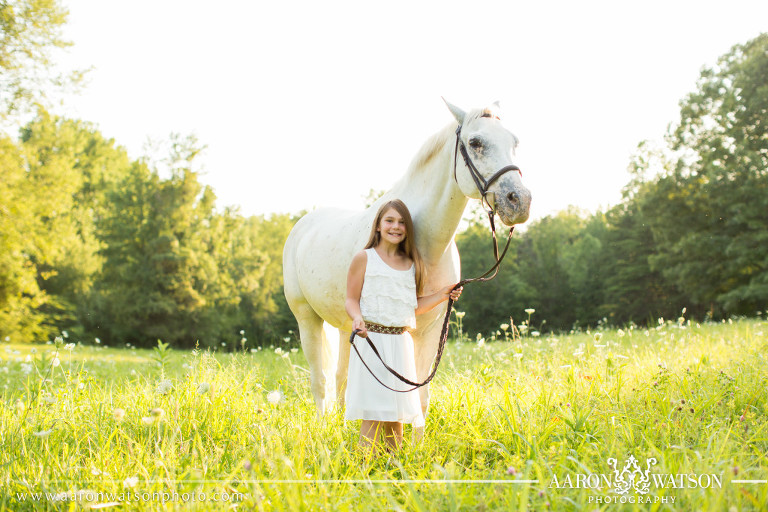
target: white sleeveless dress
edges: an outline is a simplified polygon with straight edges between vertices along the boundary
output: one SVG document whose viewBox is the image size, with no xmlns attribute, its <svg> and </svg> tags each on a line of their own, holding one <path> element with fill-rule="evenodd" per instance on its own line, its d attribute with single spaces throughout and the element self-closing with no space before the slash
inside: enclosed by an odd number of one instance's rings
<svg viewBox="0 0 768 512">
<path fill-rule="evenodd" d="M 361 311 L 364 321 L 392 327 L 398 326 L 415 327 L 415 311 L 417 300 L 414 267 L 403 271 L 394 269 L 384 262 L 374 249 L 366 249 L 367 261 L 360 301 Z M 353 348 L 349 359 L 345 420 L 362 419 L 380 421 L 410 423 L 417 428 L 425 424 L 417 389 L 406 393 L 397 393 L 386 388 L 376 381 L 362 363 Z M 368 335 L 387 364 L 409 380 L 416 382 L 416 372 L 413 341 L 409 332 L 398 335 L 376 333 L 368 331 Z M 381 363 L 364 338 L 356 337 L 355 344 L 366 363 L 379 379 L 393 389 L 408 389 L 413 387 L 404 383 L 391 374 Z"/>
</svg>

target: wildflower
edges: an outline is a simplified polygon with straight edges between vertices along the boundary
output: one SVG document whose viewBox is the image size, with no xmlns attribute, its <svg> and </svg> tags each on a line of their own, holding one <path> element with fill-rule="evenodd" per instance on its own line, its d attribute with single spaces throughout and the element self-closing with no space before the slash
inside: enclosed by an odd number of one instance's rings
<svg viewBox="0 0 768 512">
<path fill-rule="evenodd" d="M 479 347 L 483 347 L 485 343 L 485 338 L 481 338 L 477 340 L 477 346 Z"/>
<path fill-rule="evenodd" d="M 459 311 L 455 311 L 457 312 L 455 313 L 458 319 L 462 319 L 465 316 L 466 312 Z"/>
<path fill-rule="evenodd" d="M 154 419 L 151 417 L 142 417 L 142 419 L 141 420 L 143 425 L 148 426 L 153 424 L 154 423 Z"/>
<path fill-rule="evenodd" d="M 540 336 L 540 332 L 538 331 L 532 331 L 531 334 L 532 337 L 538 337 Z"/>
<path fill-rule="evenodd" d="M 292 348 L 291 351 L 291 353 L 296 353 L 298 352 L 298 348 Z"/>
<path fill-rule="evenodd" d="M 619 338 L 621 338 L 625 336 L 625 332 L 621 329 L 618 329 L 617 334 Z"/>
<path fill-rule="evenodd" d="M 517 472 L 515 468 L 511 466 L 507 468 L 507 474 L 510 475 L 515 475 Z"/>
<path fill-rule="evenodd" d="M 131 488 L 135 487 L 138 483 L 139 479 L 137 476 L 127 477 L 123 482 L 123 487 L 126 488 Z"/>
<path fill-rule="evenodd" d="M 22 363 L 21 366 L 21 371 L 26 375 L 27 375 L 32 372 L 33 368 L 34 367 L 30 364 L 26 363 Z"/>
<path fill-rule="evenodd" d="M 523 355 L 522 353 L 515 353 L 514 356 L 517 359 L 522 359 Z"/>
<path fill-rule="evenodd" d="M 284 337 L 283 340 L 284 342 L 288 343 L 290 341 L 290 337 Z"/>
<path fill-rule="evenodd" d="M 61 336 L 57 336 L 54 340 L 54 343 L 56 347 L 59 347 L 63 345 L 63 339 Z"/>
<path fill-rule="evenodd" d="M 500 327 L 506 334 L 506 332 L 509 328 L 510 327 L 509 324 L 504 323 L 500 325 Z"/>
<path fill-rule="evenodd" d="M 30 355 L 29 354 L 25 357 L 24 361 L 28 363 L 31 362 L 32 359 Z"/>
<path fill-rule="evenodd" d="M 100 344 L 101 342 L 101 341 L 98 337 L 94 339 L 97 344 Z"/>
<path fill-rule="evenodd" d="M 276 390 L 269 393 L 268 393 L 267 397 L 267 401 L 272 404 L 278 404 L 282 402 L 284 398 L 283 394 L 280 390 Z"/>
<path fill-rule="evenodd" d="M 124 420 L 126 412 L 124 409 L 120 408 L 115 408 L 113 412 L 113 417 L 116 422 L 121 422 Z"/>
<path fill-rule="evenodd" d="M 170 380 L 164 380 L 157 385 L 156 392 L 162 395 L 165 395 L 171 391 L 173 387 L 172 381 Z"/>
<path fill-rule="evenodd" d="M 150 410 L 150 413 L 151 417 L 158 421 L 162 420 L 164 417 L 165 413 L 163 409 L 161 408 L 154 408 Z"/>
<path fill-rule="evenodd" d="M 66 331 L 62 331 L 62 335 L 64 338 L 68 338 L 69 336 L 68 332 Z"/>
<path fill-rule="evenodd" d="M 34 436 L 44 438 L 42 437 L 47 437 L 54 431 L 52 430 L 47 430 L 45 431 L 34 432 L 33 434 Z"/>
<path fill-rule="evenodd" d="M 64 349 L 71 351 L 75 348 L 75 344 L 73 343 L 67 343 L 64 347 Z"/>
<path fill-rule="evenodd" d="M 253 348 L 249 351 L 252 353 L 257 353 L 258 351 L 258 349 L 257 348 Z"/>
<path fill-rule="evenodd" d="M 274 352 L 278 355 L 282 355 L 283 351 L 282 348 L 278 347 L 279 348 L 276 348 Z"/>
<path fill-rule="evenodd" d="M 10 337 L 8 336 L 6 336 L 5 339 L 6 342 L 10 342 Z"/>
<path fill-rule="evenodd" d="M 52 362 L 53 367 L 57 367 L 60 366 L 60 361 L 58 357 L 55 357 Z"/>
<path fill-rule="evenodd" d="M 202 395 L 206 393 L 210 390 L 210 386 L 209 384 L 205 382 L 201 382 L 198 386 L 196 390 L 197 395 Z"/>
<path fill-rule="evenodd" d="M 245 333 L 245 331 L 244 330 L 240 330 L 239 332 L 242 337 Z"/>
<path fill-rule="evenodd" d="M 523 332 L 524 333 L 526 332 L 528 328 L 527 324 L 522 324 L 518 326 L 519 331 Z"/>
<path fill-rule="evenodd" d="M 531 308 L 530 308 L 523 310 L 529 315 L 535 313 L 535 309 Z"/>
</svg>

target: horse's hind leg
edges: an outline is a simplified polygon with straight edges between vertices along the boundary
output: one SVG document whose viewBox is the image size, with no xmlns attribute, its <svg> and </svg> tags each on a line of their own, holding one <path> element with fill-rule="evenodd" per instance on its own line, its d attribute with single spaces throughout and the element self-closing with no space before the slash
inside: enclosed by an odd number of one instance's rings
<svg viewBox="0 0 768 512">
<path fill-rule="evenodd" d="M 302 349 L 309 365 L 311 390 L 316 404 L 318 417 L 327 412 L 332 402 L 326 398 L 327 386 L 327 375 L 330 371 L 331 358 L 328 344 L 323 327 L 323 321 L 307 303 L 293 304 L 291 308 L 297 318 Z"/>
<path fill-rule="evenodd" d="M 345 392 L 347 380 L 349 362 L 351 347 L 349 341 L 351 333 L 339 329 L 339 343 L 338 358 L 336 372 L 336 388 L 337 402 L 340 409 L 343 409 L 345 405 Z"/>
</svg>

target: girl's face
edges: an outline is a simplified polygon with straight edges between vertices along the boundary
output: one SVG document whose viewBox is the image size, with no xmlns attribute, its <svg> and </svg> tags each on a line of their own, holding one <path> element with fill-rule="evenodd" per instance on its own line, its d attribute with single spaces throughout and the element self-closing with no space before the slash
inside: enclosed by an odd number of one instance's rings
<svg viewBox="0 0 768 512">
<path fill-rule="evenodd" d="M 377 230 L 381 235 L 381 239 L 392 244 L 397 245 L 406 239 L 407 233 L 405 222 L 402 216 L 394 208 L 390 208 L 383 215 Z"/>
</svg>

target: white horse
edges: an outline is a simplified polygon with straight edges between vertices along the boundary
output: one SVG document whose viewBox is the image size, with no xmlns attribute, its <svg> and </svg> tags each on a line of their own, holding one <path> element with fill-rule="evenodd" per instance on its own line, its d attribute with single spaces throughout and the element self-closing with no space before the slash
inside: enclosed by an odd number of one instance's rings
<svg viewBox="0 0 768 512">
<path fill-rule="evenodd" d="M 395 198 L 401 199 L 410 210 L 415 226 L 417 247 L 424 261 L 427 276 L 423 293 L 429 294 L 460 280 L 460 263 L 454 237 L 469 198 L 479 199 L 482 195 L 461 155 L 455 164 L 456 137 L 459 136 L 479 174 L 487 181 L 501 169 L 511 166 L 518 139 L 503 127 L 496 113 L 497 105 L 467 113 L 447 103 L 461 129 L 458 136 L 456 123 L 451 123 L 428 140 L 414 158 L 407 172 L 393 187 L 365 211 L 348 211 L 337 209 L 319 209 L 304 216 L 295 226 L 286 241 L 283 256 L 284 290 L 289 305 L 298 322 L 302 348 L 309 364 L 311 389 L 320 416 L 329 410 L 333 402 L 328 391 L 335 387 L 339 403 L 343 404 L 350 349 L 349 340 L 352 322 L 345 310 L 346 277 L 353 255 L 362 249 L 368 238 L 374 216 L 382 203 Z M 488 195 L 503 223 L 510 226 L 528 219 L 531 193 L 523 186 L 518 172 L 505 172 L 488 187 Z M 417 328 L 412 332 L 418 382 L 426 378 L 436 355 L 442 322 L 448 304 L 444 304 L 417 318 Z M 339 330 L 338 351 L 328 341 L 323 325 L 324 321 Z M 429 402 L 428 385 L 420 388 L 420 398 L 425 418 Z M 330 382 L 335 371 L 336 386 Z"/>
</svg>

